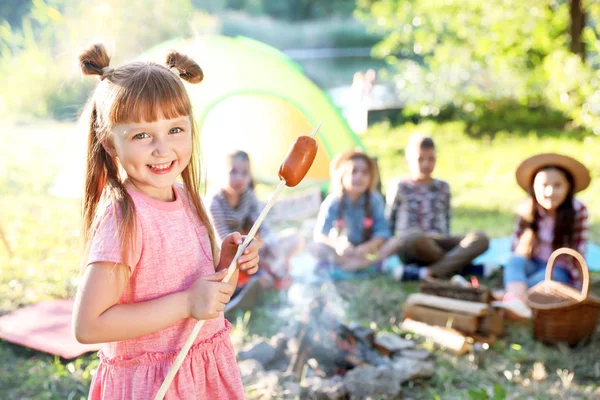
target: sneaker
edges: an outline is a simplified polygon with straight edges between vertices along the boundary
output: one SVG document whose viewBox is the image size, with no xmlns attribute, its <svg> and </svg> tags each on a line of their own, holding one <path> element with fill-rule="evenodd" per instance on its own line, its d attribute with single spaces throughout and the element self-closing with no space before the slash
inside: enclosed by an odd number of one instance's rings
<svg viewBox="0 0 600 400">
<path fill-rule="evenodd" d="M 401 275 L 401 280 L 404 281 L 418 281 L 422 279 L 421 272 L 422 268 L 414 264 L 409 264 L 404 267 L 402 277 Z"/>
<path fill-rule="evenodd" d="M 470 287 L 471 285 L 463 276 L 459 275 L 454 275 L 450 280 L 450 282 L 462 287 Z"/>
</svg>

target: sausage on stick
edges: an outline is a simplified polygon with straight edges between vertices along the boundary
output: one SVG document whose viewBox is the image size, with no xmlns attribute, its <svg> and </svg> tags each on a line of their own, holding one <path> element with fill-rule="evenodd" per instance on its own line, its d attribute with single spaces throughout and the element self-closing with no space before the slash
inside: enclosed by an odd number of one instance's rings
<svg viewBox="0 0 600 400">
<path fill-rule="evenodd" d="M 304 178 L 311 166 L 316 156 L 318 146 L 314 137 L 323 123 L 321 122 L 313 131 L 309 136 L 299 136 L 292 145 L 279 169 L 279 174 L 280 182 L 273 194 L 257 219 L 243 242 L 238 248 L 225 276 L 222 281 L 227 283 L 237 268 L 237 261 L 256 234 L 284 186 L 294 187 Z M 154 400 L 162 400 L 176 374 L 204 323 L 204 320 L 198 320 L 181 349 L 173 364 L 169 370 Z"/>
</svg>

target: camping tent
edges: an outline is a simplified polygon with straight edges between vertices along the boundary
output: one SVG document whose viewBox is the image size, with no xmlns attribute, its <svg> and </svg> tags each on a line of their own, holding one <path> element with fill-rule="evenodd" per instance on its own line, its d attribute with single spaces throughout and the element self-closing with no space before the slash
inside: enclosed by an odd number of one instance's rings
<svg viewBox="0 0 600 400">
<path fill-rule="evenodd" d="M 225 154 L 236 149 L 248 151 L 252 159 L 254 174 L 259 181 L 275 181 L 280 163 L 297 136 L 309 134 L 319 122 L 324 121 L 317 137 L 319 150 L 313 166 L 306 176 L 308 181 L 326 182 L 329 178 L 328 168 L 331 157 L 338 152 L 362 146 L 358 138 L 325 93 L 304 75 L 300 67 L 285 55 L 272 47 L 245 37 L 206 36 L 188 40 L 178 39 L 167 42 L 148 50 L 141 58 L 155 61 L 163 59 L 170 48 L 188 55 L 200 64 L 205 74 L 204 81 L 198 85 L 187 85 L 194 104 L 196 120 L 201 133 L 201 144 L 208 171 L 209 180 L 221 171 Z"/>
</svg>

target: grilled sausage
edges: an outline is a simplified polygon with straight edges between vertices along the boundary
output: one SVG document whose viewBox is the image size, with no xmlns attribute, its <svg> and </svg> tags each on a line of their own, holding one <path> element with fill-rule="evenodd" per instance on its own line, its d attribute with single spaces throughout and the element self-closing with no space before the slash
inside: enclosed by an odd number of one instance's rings
<svg viewBox="0 0 600 400">
<path fill-rule="evenodd" d="M 318 146 L 316 140 L 308 136 L 299 136 L 292 145 L 279 169 L 279 178 L 286 181 L 286 186 L 291 187 L 297 186 L 305 176 L 312 165 L 316 155 Z"/>
</svg>

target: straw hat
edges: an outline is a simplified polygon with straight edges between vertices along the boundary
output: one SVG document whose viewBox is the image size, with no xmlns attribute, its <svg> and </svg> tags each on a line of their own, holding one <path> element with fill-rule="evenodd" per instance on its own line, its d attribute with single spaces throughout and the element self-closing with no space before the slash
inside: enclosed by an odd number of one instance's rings
<svg viewBox="0 0 600 400">
<path fill-rule="evenodd" d="M 373 174 L 371 184 L 371 189 L 376 188 L 379 182 L 379 172 L 378 167 L 376 163 L 372 158 L 362 151 L 358 150 L 349 150 L 344 152 L 336 154 L 333 158 L 330 164 L 330 176 L 334 177 L 336 173 L 339 169 L 343 163 L 355 157 L 359 157 L 367 161 L 369 169 Z"/>
<path fill-rule="evenodd" d="M 532 156 L 523 161 L 518 167 L 515 174 L 517 182 L 522 189 L 529 192 L 531 183 L 534 178 L 536 173 L 542 168 L 552 166 L 557 166 L 567 171 L 572 175 L 574 182 L 574 193 L 579 192 L 585 189 L 589 186 L 591 179 L 589 171 L 582 163 L 570 157 L 554 153 L 545 153 Z"/>
</svg>

